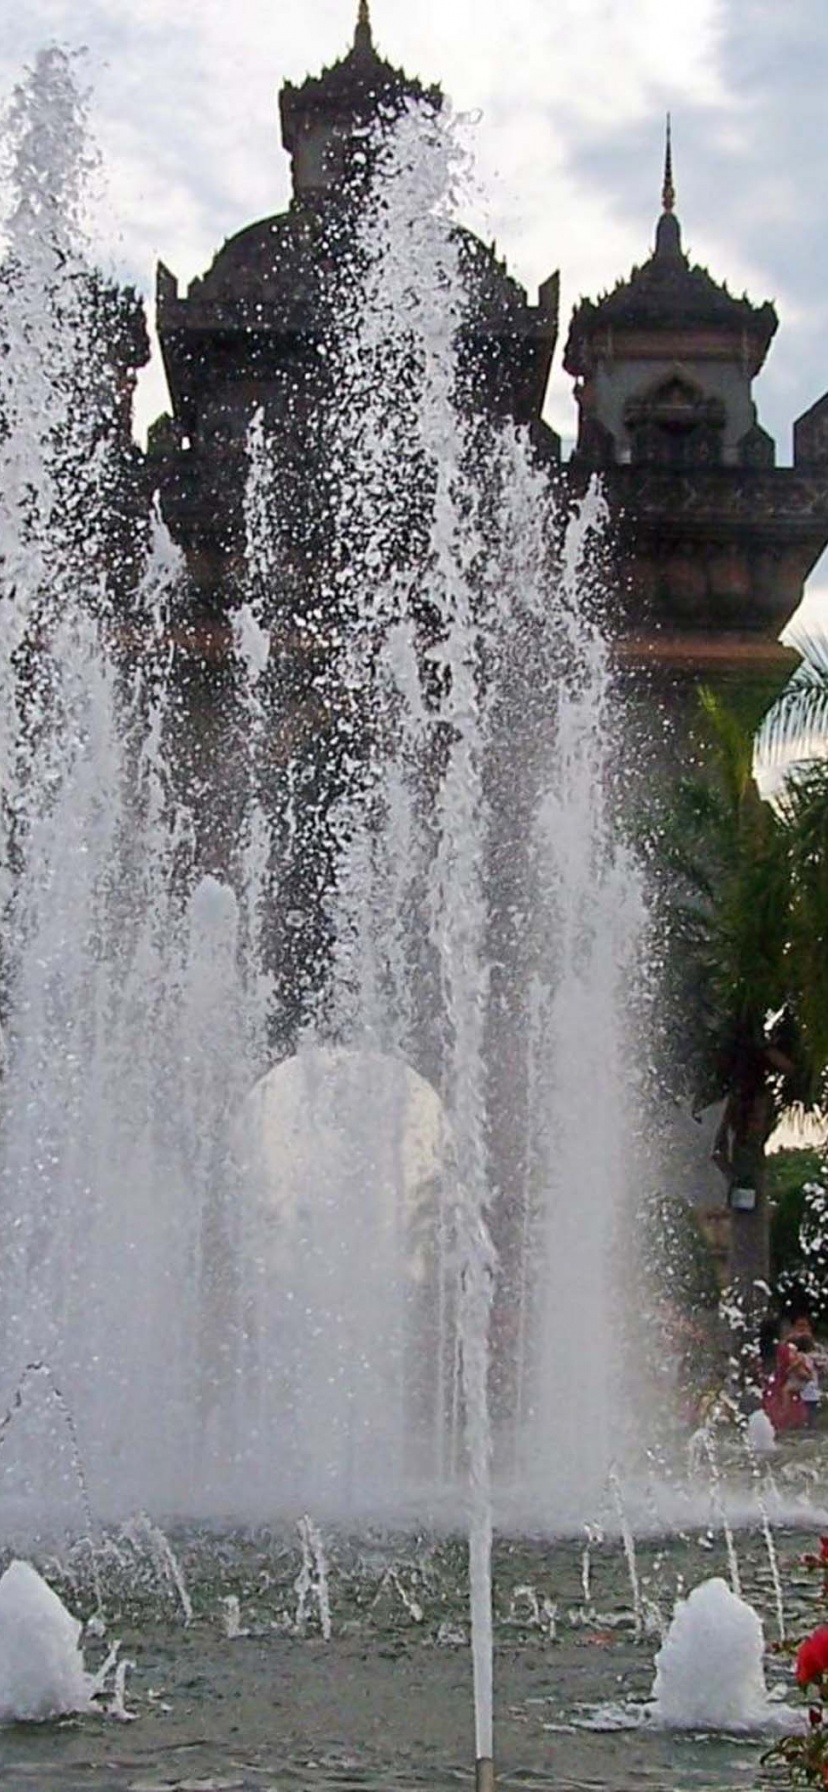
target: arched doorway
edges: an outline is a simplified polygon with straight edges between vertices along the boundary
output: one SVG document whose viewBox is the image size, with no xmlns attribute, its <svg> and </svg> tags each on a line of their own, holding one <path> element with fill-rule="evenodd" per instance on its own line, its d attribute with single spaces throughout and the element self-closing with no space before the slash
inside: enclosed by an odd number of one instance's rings
<svg viewBox="0 0 828 1792">
<path fill-rule="evenodd" d="M 377 1051 L 314 1046 L 275 1066 L 258 1081 L 243 1104 L 233 1143 L 245 1214 L 242 1305 L 251 1393 L 256 1388 L 261 1412 L 251 1422 L 266 1429 L 279 1455 L 279 1481 L 318 1504 L 364 1508 L 373 1491 L 396 1503 L 415 1482 L 445 1478 L 452 1467 L 457 1431 L 457 1347 L 454 1321 L 453 1180 L 450 1131 L 443 1104 L 433 1087 L 403 1060 Z"/>
</svg>

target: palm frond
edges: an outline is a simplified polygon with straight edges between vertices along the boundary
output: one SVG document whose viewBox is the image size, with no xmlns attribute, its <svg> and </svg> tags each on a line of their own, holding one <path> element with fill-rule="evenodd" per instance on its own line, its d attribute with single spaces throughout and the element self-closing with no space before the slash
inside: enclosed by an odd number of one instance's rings
<svg viewBox="0 0 828 1792">
<path fill-rule="evenodd" d="M 828 680 L 828 631 L 820 624 L 816 626 L 795 614 L 784 630 L 783 637 L 784 644 L 799 653 L 804 662 Z"/>
<path fill-rule="evenodd" d="M 795 619 L 786 632 L 786 642 L 802 655 L 802 659 L 783 690 L 765 714 L 756 733 L 754 748 L 754 772 L 760 783 L 767 772 L 775 770 L 791 770 L 828 757 L 828 633 Z"/>
<path fill-rule="evenodd" d="M 699 688 L 699 703 L 712 734 L 718 777 L 734 813 L 738 811 L 752 776 L 752 738 L 739 719 L 711 688 L 703 686 Z"/>
<path fill-rule="evenodd" d="M 811 1100 L 823 1093 L 828 1054 L 828 744 L 822 763 L 812 759 L 798 777 L 786 777 L 773 804 L 762 800 L 752 775 L 753 744 L 750 732 L 715 694 L 701 694 L 707 749 L 698 776 L 682 779 L 659 829 L 661 888 L 666 924 L 669 997 L 681 1019 L 675 1047 L 696 1090 L 729 1092 L 762 1077 L 766 1093 L 778 1107 L 795 1098 Z M 826 743 L 828 739 L 828 637 L 809 641 L 811 656 L 799 669 L 763 728 L 780 727 L 778 715 L 816 694 L 824 707 Z M 806 647 L 805 631 L 798 632 L 797 645 Z M 773 1038 L 768 1030 L 770 1015 L 776 1016 Z M 778 1052 L 778 1063 L 769 1057 L 770 1045 Z"/>
<path fill-rule="evenodd" d="M 823 682 L 808 668 L 799 669 L 778 699 L 762 720 L 755 739 L 754 756 L 755 773 L 759 782 L 768 770 L 792 770 L 828 757 L 828 680 Z"/>
</svg>

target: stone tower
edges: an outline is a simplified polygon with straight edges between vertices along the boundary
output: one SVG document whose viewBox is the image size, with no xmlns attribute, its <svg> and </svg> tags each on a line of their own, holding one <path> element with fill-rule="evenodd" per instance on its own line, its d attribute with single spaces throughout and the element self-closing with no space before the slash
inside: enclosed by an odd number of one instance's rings
<svg viewBox="0 0 828 1792">
<path fill-rule="evenodd" d="M 570 474 L 577 489 L 591 472 L 599 472 L 610 506 L 628 655 L 634 663 L 666 666 L 676 672 L 732 671 L 758 677 L 782 661 L 775 636 L 801 599 L 804 582 L 828 539 L 828 400 L 824 399 L 796 424 L 794 468 L 776 468 L 774 444 L 758 421 L 751 391 L 778 326 L 774 307 L 735 297 L 703 268 L 689 262 L 676 213 L 668 121 L 662 202 L 653 252 L 643 265 L 597 302 L 583 300 L 573 313 L 563 364 L 575 380 L 579 432 Z"/>
<path fill-rule="evenodd" d="M 337 727 L 335 655 L 341 620 L 330 575 L 331 432 L 338 416 L 332 343 L 350 317 L 341 287 L 381 133 L 412 103 L 437 114 L 443 95 L 390 65 L 375 48 L 365 0 L 360 2 L 353 42 L 340 61 L 299 85 L 285 84 L 279 97 L 282 143 L 291 159 L 292 193 L 287 211 L 250 224 L 222 246 L 207 271 L 183 292 L 163 264 L 157 271 L 157 324 L 172 406 L 151 432 L 148 465 L 170 532 L 184 554 L 187 575 L 176 622 L 178 705 L 175 762 L 195 799 L 201 864 L 222 876 L 232 867 L 246 723 L 239 709 L 232 643 L 233 615 L 246 594 L 244 501 L 250 424 L 258 412 L 278 445 L 279 529 L 278 566 L 257 598 L 257 613 L 266 626 L 270 658 L 258 692 L 268 705 L 265 779 L 273 789 L 288 775 L 302 795 L 295 805 L 297 836 L 291 871 L 270 922 L 284 1049 L 324 974 L 326 950 L 325 898 L 332 876 L 325 812 L 337 793 L 343 744 Z M 545 460 L 558 461 L 559 441 L 540 419 L 558 327 L 558 279 L 550 277 L 533 305 L 493 250 L 466 231 L 448 224 L 458 245 L 470 297 L 460 345 L 469 406 L 528 425 Z"/>
<path fill-rule="evenodd" d="M 191 585 L 191 615 L 206 640 L 233 602 L 238 570 L 247 431 L 257 409 L 280 438 L 280 478 L 295 485 L 291 592 L 314 590 L 315 535 L 325 530 L 314 515 L 318 482 L 314 443 L 329 400 L 327 346 L 338 327 L 337 270 L 349 254 L 349 238 L 383 128 L 413 102 L 437 113 L 443 96 L 382 59 L 373 42 L 366 0 L 360 1 L 353 43 L 341 60 L 298 86 L 286 82 L 279 96 L 282 142 L 291 159 L 292 195 L 287 212 L 255 222 L 224 243 L 209 269 L 182 294 L 175 278 L 162 263 L 157 271 L 157 325 L 171 399 L 171 414 L 158 421 L 149 437 L 153 474 L 169 530 L 186 555 Z M 458 228 L 474 296 L 464 345 L 479 375 L 476 385 L 481 403 L 535 427 L 548 457 L 558 458 L 559 441 L 540 420 L 558 326 L 558 276 L 547 280 L 534 307 L 491 249 Z"/>
</svg>

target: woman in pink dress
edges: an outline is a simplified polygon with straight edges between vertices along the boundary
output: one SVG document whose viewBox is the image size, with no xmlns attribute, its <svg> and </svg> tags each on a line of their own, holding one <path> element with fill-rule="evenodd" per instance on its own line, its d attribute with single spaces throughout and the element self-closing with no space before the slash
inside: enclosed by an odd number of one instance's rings
<svg viewBox="0 0 828 1792">
<path fill-rule="evenodd" d="M 807 1422 L 807 1411 L 801 1397 L 801 1390 L 809 1378 L 810 1370 L 808 1359 L 798 1350 L 795 1337 L 789 1336 L 777 1345 L 774 1366 L 765 1384 L 762 1401 L 763 1408 L 777 1431 L 803 1428 Z"/>
</svg>

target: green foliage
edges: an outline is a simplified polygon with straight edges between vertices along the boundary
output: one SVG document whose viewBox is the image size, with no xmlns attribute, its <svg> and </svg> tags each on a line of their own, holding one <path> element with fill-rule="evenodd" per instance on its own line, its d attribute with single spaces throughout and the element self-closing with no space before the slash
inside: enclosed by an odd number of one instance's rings
<svg viewBox="0 0 828 1792">
<path fill-rule="evenodd" d="M 775 1158 L 770 1160 L 774 1167 L 775 1199 L 771 1224 L 771 1272 L 779 1302 L 783 1307 L 793 1299 L 804 1299 L 813 1322 L 824 1327 L 828 1322 L 828 1168 L 823 1157 L 815 1150 L 779 1154 L 794 1161 L 777 1171 Z"/>
<path fill-rule="evenodd" d="M 823 630 L 811 627 L 800 619 L 794 619 L 786 631 L 786 641 L 800 652 L 801 660 L 783 690 L 768 707 L 757 732 L 755 747 L 757 761 L 763 772 L 811 771 L 818 761 L 825 758 L 828 750 L 828 639 Z"/>
<path fill-rule="evenodd" d="M 781 1150 L 767 1159 L 767 1191 L 771 1212 L 771 1273 L 775 1280 L 783 1272 L 795 1272 L 801 1261 L 800 1230 L 804 1208 L 804 1186 L 819 1177 L 821 1165 L 821 1155 L 814 1149 Z"/>
<path fill-rule="evenodd" d="M 752 776 L 753 734 L 710 690 L 700 692 L 701 716 L 709 747 L 702 774 L 679 781 L 661 835 L 657 859 L 663 871 L 662 889 L 671 947 L 668 957 L 669 1003 L 680 1027 L 673 1043 L 698 1106 L 729 1096 L 755 1128 L 760 1104 L 765 1138 L 779 1113 L 796 1101 L 810 1105 L 820 1093 L 828 1054 L 828 777 L 823 770 L 799 781 L 775 807 L 761 799 Z"/>
<path fill-rule="evenodd" d="M 817 766 L 788 785 L 777 810 L 779 826 L 787 845 L 791 863 L 792 901 L 789 918 L 788 961 L 789 975 L 797 987 L 799 1023 L 812 1065 L 822 1069 L 828 1062 L 828 766 Z"/>
</svg>

